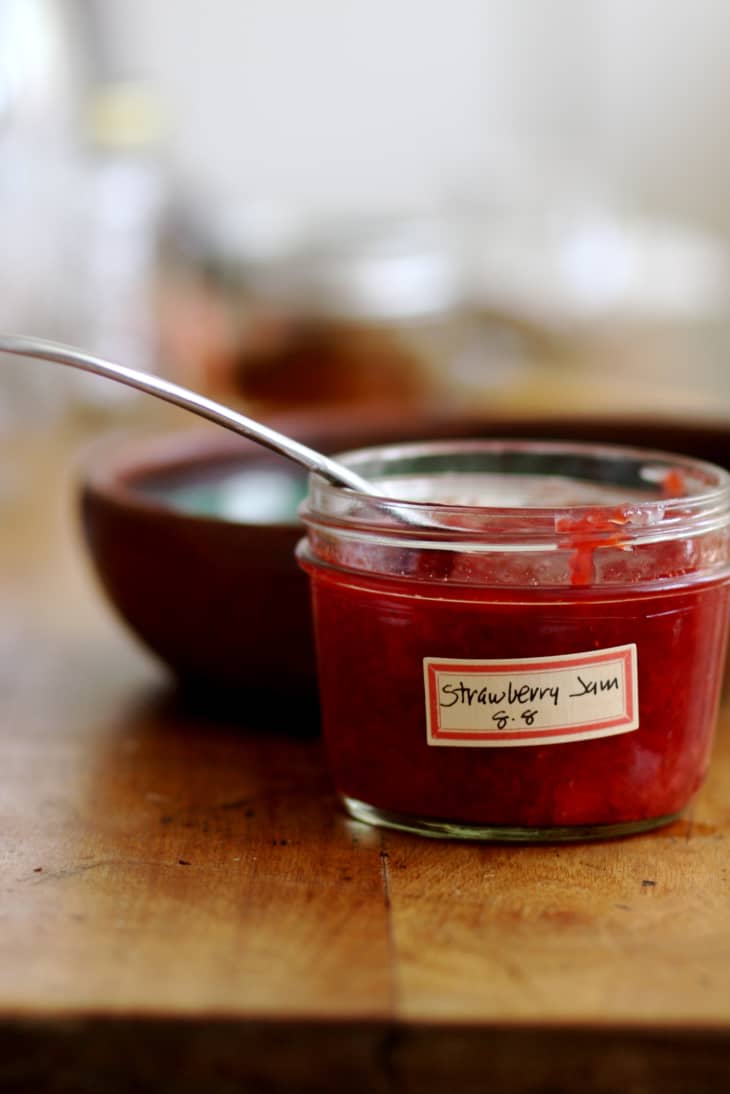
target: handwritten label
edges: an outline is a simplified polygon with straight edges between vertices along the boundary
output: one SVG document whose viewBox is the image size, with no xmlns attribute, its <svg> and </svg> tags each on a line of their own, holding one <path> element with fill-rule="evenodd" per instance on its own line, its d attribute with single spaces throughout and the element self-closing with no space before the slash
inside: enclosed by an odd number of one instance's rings
<svg viewBox="0 0 730 1094">
<path fill-rule="evenodd" d="M 472 747 L 499 747 L 555 744 L 622 734 L 639 728 L 636 644 L 589 652 L 542 658 L 475 660 L 424 658 L 424 670 L 428 745 Z"/>
</svg>

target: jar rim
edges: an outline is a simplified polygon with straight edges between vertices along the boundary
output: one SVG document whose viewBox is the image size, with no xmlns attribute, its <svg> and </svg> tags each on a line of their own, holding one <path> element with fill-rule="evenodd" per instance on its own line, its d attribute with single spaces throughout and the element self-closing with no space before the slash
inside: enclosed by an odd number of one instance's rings
<svg viewBox="0 0 730 1094">
<path fill-rule="evenodd" d="M 633 459 L 644 462 L 665 462 L 680 469 L 691 470 L 717 480 L 717 485 L 711 490 L 683 495 L 676 499 L 657 497 L 640 501 L 641 506 L 656 504 L 665 507 L 670 500 L 682 503 L 711 500 L 726 493 L 730 503 L 730 473 L 717 465 L 682 454 L 631 446 L 538 440 L 524 439 L 466 439 L 397 443 L 380 446 L 362 447 L 337 454 L 336 459 L 352 469 L 362 473 L 362 465 L 377 455 L 384 461 L 404 457 L 415 458 L 426 455 L 457 455 L 469 453 L 487 453 L 496 455 L 512 452 L 529 452 L 539 455 L 574 455 L 602 459 Z M 588 504 L 580 503 L 555 506 L 476 506 L 434 501 L 427 503 L 394 497 L 387 499 L 405 505 L 471 510 L 476 508 L 540 512 L 572 508 L 583 509 L 604 507 L 603 503 Z M 332 489 L 352 493 L 346 488 L 332 485 Z"/>
<path fill-rule="evenodd" d="M 361 448 L 339 454 L 337 459 L 366 479 L 393 478 L 394 468 L 413 475 L 417 466 L 424 477 L 428 467 L 450 459 L 468 464 L 471 459 L 490 458 L 496 462 L 515 458 L 538 464 L 578 463 L 585 468 L 602 468 L 602 477 L 583 476 L 583 481 L 613 484 L 606 468 L 634 465 L 637 485 L 646 488 L 648 496 L 619 503 L 625 514 L 621 534 L 623 540 L 633 543 L 698 534 L 727 526 L 730 516 L 730 473 L 717 465 L 688 456 L 658 450 L 614 445 L 522 439 L 492 440 L 471 439 L 430 441 Z M 544 544 L 560 535 L 560 521 L 585 518 L 586 526 L 580 538 L 599 543 L 606 539 L 605 530 L 591 530 L 590 519 L 617 504 L 603 501 L 545 505 L 469 505 L 382 495 L 362 495 L 330 483 L 314 473 L 310 478 L 310 492 L 300 511 L 305 523 L 372 535 L 377 534 L 413 541 L 417 539 L 437 546 L 438 541 L 471 541 L 479 550 L 495 542 L 503 551 L 509 541 L 518 549 L 529 549 L 529 543 Z M 692 483 L 692 488 L 678 496 L 662 496 L 662 472 L 676 471 Z"/>
</svg>

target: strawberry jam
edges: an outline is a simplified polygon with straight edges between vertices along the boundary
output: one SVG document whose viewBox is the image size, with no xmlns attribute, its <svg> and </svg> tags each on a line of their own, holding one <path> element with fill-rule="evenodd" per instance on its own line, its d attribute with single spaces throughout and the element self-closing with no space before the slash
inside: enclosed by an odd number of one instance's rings
<svg viewBox="0 0 730 1094">
<path fill-rule="evenodd" d="M 596 837 L 642 830 L 674 819 L 699 787 L 707 770 L 721 679 L 728 618 L 728 478 L 722 470 L 686 458 L 629 450 L 522 443 L 461 442 L 364 451 L 346 459 L 384 497 L 360 497 L 314 478 L 304 516 L 309 532 L 299 558 L 311 576 L 325 741 L 334 782 L 347 810 L 359 819 L 433 835 L 501 839 L 556 839 Z"/>
</svg>

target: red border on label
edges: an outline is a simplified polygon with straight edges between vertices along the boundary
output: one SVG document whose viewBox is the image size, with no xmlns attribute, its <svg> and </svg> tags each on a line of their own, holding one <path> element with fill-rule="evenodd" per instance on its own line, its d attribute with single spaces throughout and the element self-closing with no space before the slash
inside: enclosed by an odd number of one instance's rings
<svg viewBox="0 0 730 1094">
<path fill-rule="evenodd" d="M 580 737 L 589 732 L 606 730 L 633 723 L 635 715 L 634 703 L 635 687 L 633 671 L 632 647 L 581 656 L 569 655 L 562 658 L 548 659 L 536 658 L 522 662 L 506 660 L 502 663 L 480 664 L 447 661 L 427 664 L 428 694 L 430 721 L 430 740 L 496 741 L 564 737 L 572 735 Z M 469 675 L 503 674 L 508 670 L 511 674 L 534 673 L 539 664 L 539 670 L 550 670 L 599 665 L 612 662 L 623 662 L 626 711 L 620 716 L 574 726 L 555 727 L 548 729 L 524 729 L 511 731 L 441 730 L 437 686 L 437 673 L 441 671 Z"/>
</svg>

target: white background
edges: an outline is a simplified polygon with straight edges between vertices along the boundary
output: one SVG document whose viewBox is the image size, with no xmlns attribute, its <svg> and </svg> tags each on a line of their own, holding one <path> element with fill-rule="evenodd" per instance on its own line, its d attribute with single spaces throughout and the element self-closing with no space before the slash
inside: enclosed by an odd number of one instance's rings
<svg viewBox="0 0 730 1094">
<path fill-rule="evenodd" d="M 392 207 L 447 198 L 475 199 L 495 191 L 606 193 L 643 208 L 730 229 L 730 105 L 730 2 L 713 0 L 99 0 L 121 71 L 147 71 L 157 84 L 167 116 L 166 143 L 172 164 L 182 177 L 208 193 L 245 199 L 279 198 L 316 209 Z"/>
</svg>

